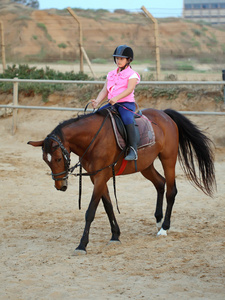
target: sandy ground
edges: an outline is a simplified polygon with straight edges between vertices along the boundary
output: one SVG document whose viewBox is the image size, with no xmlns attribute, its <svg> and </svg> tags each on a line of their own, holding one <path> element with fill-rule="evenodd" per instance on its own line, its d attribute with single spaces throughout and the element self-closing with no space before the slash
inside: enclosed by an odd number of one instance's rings
<svg viewBox="0 0 225 300">
<path fill-rule="evenodd" d="M 188 182 L 177 164 L 177 181 L 178 193 L 172 216 L 172 225 L 167 237 L 157 238 L 154 214 L 156 195 L 153 185 L 138 174 L 117 177 L 117 191 L 121 215 L 116 211 L 111 180 L 109 186 L 116 215 L 121 231 L 121 245 L 107 245 L 111 235 L 109 224 L 102 205 L 99 206 L 95 220 L 92 225 L 87 255 L 75 257 L 71 255 L 78 244 L 84 228 L 84 216 L 91 196 L 92 186 L 88 178 L 83 179 L 82 210 L 78 211 L 78 178 L 70 177 L 68 190 L 64 193 L 55 190 L 48 167 L 42 160 L 41 150 L 27 145 L 27 141 L 42 139 L 62 120 L 69 118 L 74 114 L 66 112 L 51 112 L 20 111 L 17 135 L 11 136 L 12 117 L 0 119 L 0 142 L 1 146 L 0 159 L 1 188 L 0 199 L 1 218 L 0 247 L 1 252 L 0 265 L 0 299 L 159 299 L 225 299 L 225 207 L 224 202 L 225 186 L 224 182 L 225 162 L 225 148 L 217 148 L 215 162 L 218 190 L 213 199 L 196 190 Z M 215 132 L 219 128 L 207 117 L 192 117 L 199 125 Z M 224 126 L 221 120 L 220 130 L 224 131 Z M 74 155 L 73 163 L 78 159 Z M 205 125 L 209 123 L 214 127 Z"/>
</svg>

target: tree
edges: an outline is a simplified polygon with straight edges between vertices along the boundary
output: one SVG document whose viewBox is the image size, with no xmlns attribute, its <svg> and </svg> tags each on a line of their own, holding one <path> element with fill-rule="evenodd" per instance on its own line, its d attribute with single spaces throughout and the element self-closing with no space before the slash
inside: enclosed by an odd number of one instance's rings
<svg viewBox="0 0 225 300">
<path fill-rule="evenodd" d="M 12 2 L 14 2 L 30 7 L 37 9 L 39 8 L 39 1 L 37 0 L 12 0 Z"/>
</svg>

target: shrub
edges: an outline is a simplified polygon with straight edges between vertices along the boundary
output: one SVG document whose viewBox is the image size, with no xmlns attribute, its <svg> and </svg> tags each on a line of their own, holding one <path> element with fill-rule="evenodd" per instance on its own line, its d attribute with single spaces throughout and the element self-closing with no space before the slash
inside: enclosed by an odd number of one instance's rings
<svg viewBox="0 0 225 300">
<path fill-rule="evenodd" d="M 51 36 L 50 36 L 46 27 L 45 24 L 41 23 L 37 23 L 37 27 L 38 27 L 42 30 L 44 31 L 46 37 L 49 41 L 53 41 Z"/>
<path fill-rule="evenodd" d="M 59 49 L 60 48 L 64 48 L 63 49 L 67 48 L 67 45 L 65 43 L 62 43 L 58 44 Z"/>
<path fill-rule="evenodd" d="M 35 67 L 30 67 L 27 65 L 19 65 L 18 68 L 15 64 L 12 66 L 8 66 L 4 73 L 0 74 L 0 78 L 7 78 L 11 79 L 17 77 L 20 79 L 30 79 L 63 80 L 91 80 L 87 74 L 81 73 L 67 72 L 63 73 L 58 71 L 53 70 L 48 67 L 44 70 L 43 68 L 39 69 Z M 64 84 L 36 83 L 19 83 L 19 92 L 25 92 L 28 94 L 36 93 L 42 95 L 42 100 L 46 102 L 49 95 L 57 91 L 62 91 L 66 89 L 66 87 Z M 12 89 L 12 84 L 5 82 L 0 82 L 0 92 L 10 92 Z"/>
</svg>

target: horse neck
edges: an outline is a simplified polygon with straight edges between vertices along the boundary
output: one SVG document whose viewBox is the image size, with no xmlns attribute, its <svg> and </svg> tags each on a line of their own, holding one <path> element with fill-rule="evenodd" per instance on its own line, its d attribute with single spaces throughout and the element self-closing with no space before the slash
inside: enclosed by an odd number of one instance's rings
<svg viewBox="0 0 225 300">
<path fill-rule="evenodd" d="M 90 144 L 93 139 L 98 131 L 104 119 L 102 116 L 96 115 L 95 115 L 82 119 L 70 124 L 70 125 L 63 128 L 62 130 L 64 137 L 66 147 L 67 147 L 74 153 L 79 156 L 81 156 Z"/>
</svg>

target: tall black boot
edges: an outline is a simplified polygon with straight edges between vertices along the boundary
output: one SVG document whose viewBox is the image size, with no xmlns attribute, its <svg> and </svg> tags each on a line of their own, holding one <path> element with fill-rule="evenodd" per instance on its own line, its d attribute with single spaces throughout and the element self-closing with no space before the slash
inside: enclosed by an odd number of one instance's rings
<svg viewBox="0 0 225 300">
<path fill-rule="evenodd" d="M 129 147 L 129 151 L 127 157 L 126 155 L 125 160 L 129 160 L 128 161 L 132 160 L 136 160 L 138 159 L 137 150 L 137 138 L 136 129 L 134 123 L 133 124 L 125 125 L 125 126 L 127 133 Z"/>
</svg>

